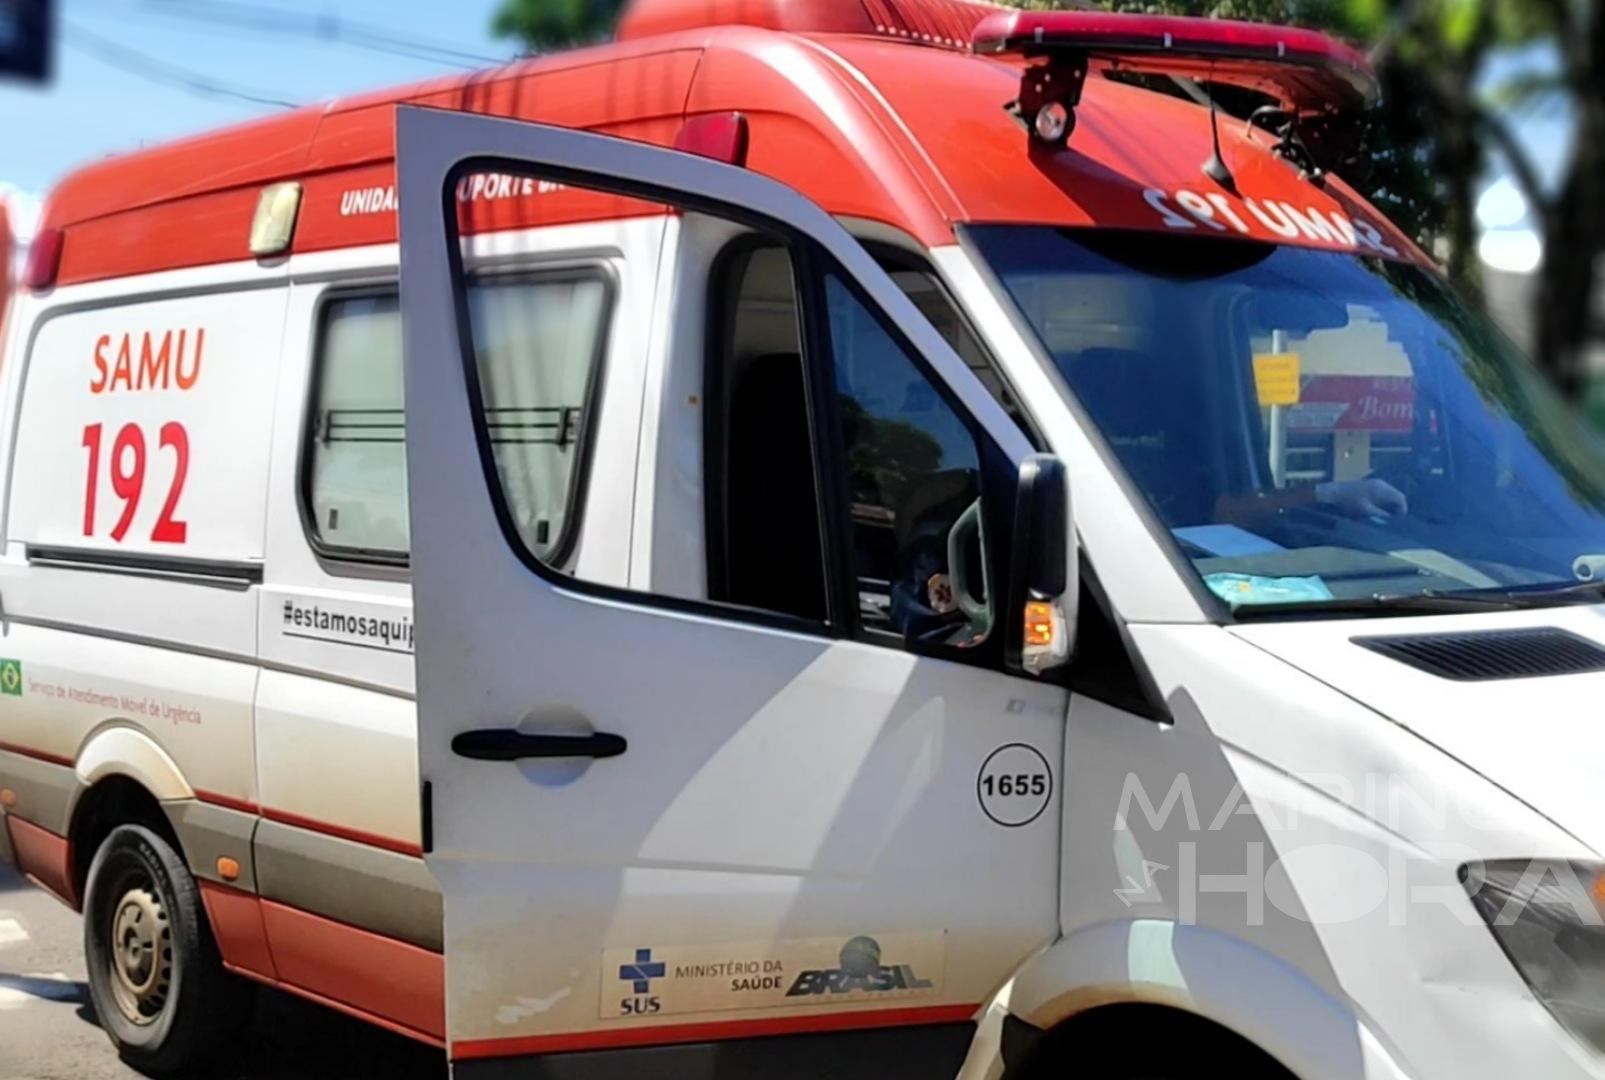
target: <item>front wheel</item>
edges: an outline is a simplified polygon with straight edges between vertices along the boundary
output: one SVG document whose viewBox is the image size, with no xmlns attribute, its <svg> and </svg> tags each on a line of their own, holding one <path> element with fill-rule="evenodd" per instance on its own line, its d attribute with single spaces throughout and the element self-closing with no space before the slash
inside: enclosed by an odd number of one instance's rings
<svg viewBox="0 0 1605 1080">
<path fill-rule="evenodd" d="M 85 945 L 90 993 L 100 1023 L 127 1064 L 150 1075 L 167 1075 L 191 1070 L 205 1063 L 243 1024 L 250 1013 L 251 987 L 224 970 L 203 911 L 197 886 L 182 860 L 167 841 L 144 826 L 123 825 L 112 831 L 98 850 L 89 871 L 84 910 Z"/>
</svg>

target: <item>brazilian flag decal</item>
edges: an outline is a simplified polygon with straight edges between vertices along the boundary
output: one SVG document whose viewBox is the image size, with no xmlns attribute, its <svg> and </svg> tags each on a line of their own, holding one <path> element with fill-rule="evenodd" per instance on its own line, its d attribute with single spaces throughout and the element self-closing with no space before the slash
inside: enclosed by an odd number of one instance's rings
<svg viewBox="0 0 1605 1080">
<path fill-rule="evenodd" d="M 21 696 L 23 692 L 22 667 L 20 661 L 0 658 L 0 692 L 6 695 Z"/>
</svg>

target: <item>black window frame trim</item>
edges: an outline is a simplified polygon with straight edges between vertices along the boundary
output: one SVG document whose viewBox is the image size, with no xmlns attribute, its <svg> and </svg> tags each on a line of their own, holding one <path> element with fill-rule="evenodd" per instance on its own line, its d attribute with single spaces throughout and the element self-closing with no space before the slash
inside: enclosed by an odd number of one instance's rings
<svg viewBox="0 0 1605 1080">
<path fill-rule="evenodd" d="M 315 558 L 328 574 L 344 577 L 406 579 L 410 565 L 410 552 L 332 544 L 323 539 L 312 510 L 313 463 L 316 437 L 315 422 L 322 397 L 322 378 L 327 360 L 326 342 L 331 311 L 340 303 L 354 300 L 395 298 L 400 319 L 400 281 L 394 280 L 328 288 L 319 295 L 314 312 L 310 362 L 304 390 L 296 471 L 296 502 L 304 537 Z M 613 338 L 613 324 L 621 309 L 617 301 L 620 291 L 616 274 L 605 262 L 588 260 L 548 266 L 499 264 L 468 275 L 469 282 L 598 281 L 603 287 L 602 310 L 586 383 L 585 398 L 575 443 L 577 458 L 571 474 L 565 503 L 563 528 L 548 554 L 558 569 L 570 559 L 582 528 L 585 501 L 580 494 L 588 485 L 597 424 L 595 420 L 603 398 L 608 356 Z M 403 393 L 402 411 L 405 432 L 406 405 Z M 402 476 L 405 481 L 406 465 L 403 457 Z M 406 504 L 410 516 L 410 496 Z"/>
</svg>

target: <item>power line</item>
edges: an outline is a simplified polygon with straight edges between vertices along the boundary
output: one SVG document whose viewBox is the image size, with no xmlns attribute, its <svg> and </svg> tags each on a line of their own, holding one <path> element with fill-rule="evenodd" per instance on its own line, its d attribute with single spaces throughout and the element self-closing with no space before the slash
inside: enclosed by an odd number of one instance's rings
<svg viewBox="0 0 1605 1080">
<path fill-rule="evenodd" d="M 396 34 L 383 28 L 348 20 L 334 14 L 317 15 L 288 12 L 253 3 L 188 0 L 149 0 L 138 9 L 151 14 L 259 32 L 293 36 L 470 69 L 486 65 L 502 65 L 508 58 L 485 55 L 462 48 Z"/>
<path fill-rule="evenodd" d="M 104 63 L 148 80 L 174 86 L 202 96 L 235 98 L 258 104 L 291 108 L 297 107 L 296 103 L 272 96 L 267 93 L 220 82 L 186 68 L 171 64 L 97 34 L 70 20 L 63 20 L 68 31 L 63 40 Z"/>
<path fill-rule="evenodd" d="M 400 57 L 434 66 L 469 71 L 481 69 L 484 65 L 465 63 L 418 51 L 384 45 L 359 45 L 349 41 L 310 37 L 297 31 L 284 35 L 279 42 L 265 42 L 262 30 L 253 27 L 215 20 L 205 16 L 193 19 L 188 12 L 155 12 L 139 9 L 129 13 L 138 16 L 150 16 L 162 20 L 183 22 L 185 31 L 213 37 L 224 36 L 237 41 L 249 41 L 257 48 L 288 45 L 299 48 L 291 42 L 312 41 L 319 45 L 354 48 L 381 54 Z"/>
</svg>

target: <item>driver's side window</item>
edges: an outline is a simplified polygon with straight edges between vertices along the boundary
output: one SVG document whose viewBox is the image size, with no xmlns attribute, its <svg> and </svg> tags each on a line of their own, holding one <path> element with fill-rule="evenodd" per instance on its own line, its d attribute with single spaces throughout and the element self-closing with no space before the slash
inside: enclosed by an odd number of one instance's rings
<svg viewBox="0 0 1605 1080">
<path fill-rule="evenodd" d="M 727 265 L 719 290 L 722 320 L 708 386 L 717 419 L 709 429 L 708 579 L 711 599 L 818 622 L 827 621 L 829 522 L 837 516 L 846 574 L 852 579 L 842 618 L 870 634 L 890 634 L 930 646 L 970 647 L 987 640 L 993 621 L 987 529 L 983 526 L 980 451 L 969 427 L 897 339 L 843 281 L 827 273 L 813 292 L 823 305 L 822 336 L 830 354 L 831 380 L 810 379 L 794 267 L 783 247 L 744 248 Z M 833 418 L 842 442 L 820 455 L 817 432 L 829 429 Z M 809 398 L 822 380 L 833 384 L 831 408 L 821 408 Z M 819 461 L 836 461 L 843 474 L 820 485 Z"/>
<path fill-rule="evenodd" d="M 992 624 L 980 508 L 981 486 L 979 457 L 972 434 L 921 370 L 836 277 L 827 277 L 825 287 L 850 510 L 852 556 L 861 626 L 937 643 L 969 645 L 984 637 Z"/>
</svg>

